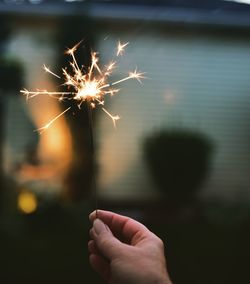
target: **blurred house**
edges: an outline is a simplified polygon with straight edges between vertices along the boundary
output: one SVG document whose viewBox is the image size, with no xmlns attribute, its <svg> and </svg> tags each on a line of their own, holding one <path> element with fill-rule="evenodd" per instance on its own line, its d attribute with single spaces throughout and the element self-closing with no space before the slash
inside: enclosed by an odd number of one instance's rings
<svg viewBox="0 0 250 284">
<path fill-rule="evenodd" d="M 203 189 L 202 194 L 232 197 L 239 194 L 249 197 L 250 141 L 249 127 L 250 115 L 250 6 L 227 1 L 74 1 L 39 1 L 0 1 L 0 13 L 9 14 L 15 28 L 10 44 L 10 52 L 19 58 L 26 64 L 28 87 L 32 86 L 41 88 L 45 84 L 54 84 L 39 77 L 42 72 L 39 68 L 44 62 L 53 66 L 54 51 L 52 42 L 53 34 L 57 29 L 57 19 L 69 15 L 87 15 L 95 20 L 98 29 L 97 48 L 100 53 L 102 63 L 109 62 L 112 58 L 118 40 L 131 42 L 119 63 L 119 67 L 114 73 L 113 80 L 126 76 L 127 72 L 137 68 L 147 75 L 142 85 L 132 81 L 122 85 L 120 93 L 107 102 L 108 110 L 121 116 L 117 129 L 113 129 L 109 119 L 101 112 L 98 117 L 95 136 L 97 140 L 98 174 L 99 194 L 104 197 L 115 198 L 147 197 L 157 194 L 145 164 L 142 146 L 144 139 L 155 131 L 166 128 L 189 129 L 207 134 L 215 145 L 216 150 L 213 159 L 210 177 Z M 7 145 L 13 145 L 13 151 L 20 155 L 29 141 L 30 122 L 25 119 L 25 111 L 20 112 L 19 100 L 11 102 L 8 116 L 7 133 Z M 68 141 L 68 150 L 62 149 L 63 154 L 70 152 L 70 137 Z M 48 115 L 55 113 L 58 107 L 54 105 L 54 109 Z M 34 118 L 33 123 L 37 125 L 38 118 Z M 33 117 L 37 111 L 34 104 Z"/>
</svg>

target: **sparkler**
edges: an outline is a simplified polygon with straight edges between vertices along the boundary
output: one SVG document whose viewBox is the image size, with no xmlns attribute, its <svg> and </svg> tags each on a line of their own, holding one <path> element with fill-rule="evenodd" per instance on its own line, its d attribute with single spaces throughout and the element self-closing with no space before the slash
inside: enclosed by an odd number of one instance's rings
<svg viewBox="0 0 250 284">
<path fill-rule="evenodd" d="M 118 61 L 112 61 L 102 69 L 98 66 L 99 57 L 97 52 L 91 52 L 91 65 L 87 68 L 78 64 L 75 57 L 75 53 L 81 42 L 80 42 L 71 48 L 67 50 L 66 54 L 70 56 L 71 60 L 69 62 L 72 70 L 68 72 L 67 68 L 62 68 L 62 73 L 64 81 L 63 85 L 67 86 L 68 90 L 64 92 L 43 90 L 30 91 L 26 89 L 19 91 L 26 96 L 27 100 L 35 97 L 39 95 L 47 95 L 60 101 L 69 100 L 74 100 L 80 110 L 82 103 L 87 102 L 89 116 L 92 154 L 94 156 L 93 132 L 92 111 L 96 106 L 100 106 L 103 111 L 110 117 L 115 127 L 116 125 L 116 121 L 121 117 L 111 114 L 104 106 L 104 97 L 107 95 L 113 96 L 120 91 L 115 86 L 131 79 L 135 79 L 141 83 L 141 79 L 144 78 L 144 73 L 138 72 L 136 68 L 133 72 L 129 72 L 127 76 L 118 80 L 113 82 L 109 82 L 109 79 Z M 40 134 L 51 126 L 54 122 L 71 109 L 71 107 L 68 107 L 42 127 L 37 129 Z M 124 49 L 129 43 L 122 43 L 119 41 L 117 46 L 116 57 L 120 56 L 124 53 Z M 45 65 L 43 65 L 45 72 L 49 73 L 58 79 L 62 79 L 61 77 L 52 71 Z M 93 177 L 93 186 L 95 190 L 96 215 L 98 215 L 97 210 L 97 194 L 95 176 Z"/>
<path fill-rule="evenodd" d="M 64 92 L 60 92 L 43 90 L 30 91 L 26 89 L 19 91 L 29 99 L 33 98 L 39 95 L 47 95 L 60 101 L 69 100 L 75 100 L 77 105 L 80 109 L 83 102 L 87 102 L 92 109 L 98 106 L 110 117 L 115 127 L 116 125 L 116 121 L 120 119 L 119 115 L 112 115 L 104 106 L 104 98 L 107 94 L 112 96 L 120 91 L 116 88 L 114 86 L 131 79 L 137 79 L 140 83 L 144 73 L 138 72 L 136 68 L 133 72 L 129 72 L 128 76 L 125 77 L 114 82 L 109 82 L 109 79 L 118 61 L 112 61 L 102 69 L 98 66 L 99 57 L 97 52 L 91 52 L 91 62 L 90 67 L 87 68 L 78 64 L 75 57 L 75 53 L 81 42 L 80 42 L 73 47 L 67 50 L 65 53 L 71 57 L 71 61 L 69 61 L 71 68 L 71 72 L 66 69 L 68 68 L 62 68 L 62 72 L 64 81 L 63 85 L 68 86 L 68 91 Z M 42 127 L 37 129 L 40 134 L 47 129 L 60 117 L 71 109 L 71 107 L 69 107 L 63 111 Z M 117 47 L 116 58 L 124 53 L 124 48 L 130 43 L 121 43 L 119 40 Z M 50 70 L 51 69 L 44 64 L 43 69 L 48 73 L 59 79 L 63 79 L 58 75 Z"/>
</svg>

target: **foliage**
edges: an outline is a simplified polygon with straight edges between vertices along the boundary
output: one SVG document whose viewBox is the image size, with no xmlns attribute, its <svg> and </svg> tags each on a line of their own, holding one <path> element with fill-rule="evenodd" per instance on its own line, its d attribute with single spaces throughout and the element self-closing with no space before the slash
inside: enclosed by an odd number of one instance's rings
<svg viewBox="0 0 250 284">
<path fill-rule="evenodd" d="M 23 79 L 23 72 L 22 65 L 17 60 L 8 58 L 1 58 L 0 56 L 0 92 L 3 93 L 14 91 L 15 92 L 19 90 L 21 88 Z"/>
<path fill-rule="evenodd" d="M 16 93 L 17 90 L 20 89 L 22 82 L 22 67 L 18 61 L 5 57 L 7 42 L 11 32 L 10 24 L 10 20 L 8 16 L 1 15 L 0 22 L 0 36 L 1 40 L 0 45 L 0 212 L 2 208 L 2 203 L 4 183 L 4 178 L 2 166 L 2 152 L 3 136 L 4 114 L 5 109 L 4 102 L 4 96 L 7 94 Z"/>
<path fill-rule="evenodd" d="M 193 132 L 193 131 L 173 129 L 174 130 L 163 130 L 146 138 L 144 143 L 145 157 L 153 179 L 158 187 L 170 200 L 178 202 L 182 200 L 185 201 L 192 199 L 200 187 L 208 172 L 212 150 L 213 148 L 212 144 L 208 137 L 200 133 Z"/>
</svg>

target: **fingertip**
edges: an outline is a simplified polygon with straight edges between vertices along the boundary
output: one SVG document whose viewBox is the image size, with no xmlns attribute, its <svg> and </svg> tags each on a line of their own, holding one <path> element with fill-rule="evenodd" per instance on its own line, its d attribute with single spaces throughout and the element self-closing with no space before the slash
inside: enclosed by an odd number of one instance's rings
<svg viewBox="0 0 250 284">
<path fill-rule="evenodd" d="M 96 246 L 94 241 L 92 240 L 91 239 L 88 243 L 88 249 L 91 255 L 92 254 L 98 254 L 98 250 Z"/>
<path fill-rule="evenodd" d="M 94 229 L 92 227 L 89 232 L 89 235 L 91 239 L 95 239 L 96 236 L 95 235 Z"/>
<path fill-rule="evenodd" d="M 96 254 L 92 253 L 89 255 L 89 262 L 91 266 L 95 271 L 100 272 L 98 271 L 97 270 L 97 266 L 99 265 L 95 264 L 99 261 L 97 260 L 98 256 Z"/>
<path fill-rule="evenodd" d="M 98 216 L 97 209 L 93 211 L 89 214 L 89 219 L 93 224 L 93 222 L 97 217 L 98 219 Z"/>
<path fill-rule="evenodd" d="M 93 222 L 95 213 L 95 211 L 94 211 L 90 213 L 89 215 L 89 219 L 92 223 Z"/>
</svg>

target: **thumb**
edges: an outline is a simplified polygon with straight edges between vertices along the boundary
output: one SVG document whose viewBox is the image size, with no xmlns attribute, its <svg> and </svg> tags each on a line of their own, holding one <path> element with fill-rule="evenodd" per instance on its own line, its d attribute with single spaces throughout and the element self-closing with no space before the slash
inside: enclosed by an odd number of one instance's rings
<svg viewBox="0 0 250 284">
<path fill-rule="evenodd" d="M 103 255 L 105 257 L 109 260 L 113 259 L 118 255 L 120 250 L 122 246 L 122 244 L 112 233 L 108 226 L 105 224 L 99 219 L 95 219 L 93 223 L 93 237 L 96 244 L 99 250 Z"/>
</svg>

